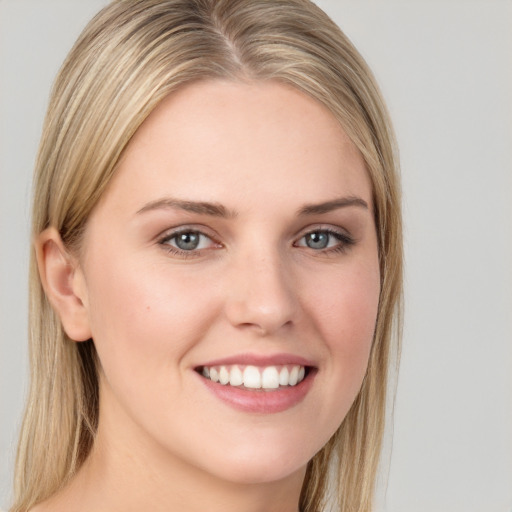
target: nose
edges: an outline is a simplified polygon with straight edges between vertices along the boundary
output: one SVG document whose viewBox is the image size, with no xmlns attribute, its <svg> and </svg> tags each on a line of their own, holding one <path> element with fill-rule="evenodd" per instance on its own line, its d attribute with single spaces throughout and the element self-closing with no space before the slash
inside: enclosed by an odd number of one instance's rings
<svg viewBox="0 0 512 512">
<path fill-rule="evenodd" d="M 227 300 L 225 304 L 225 313 L 230 323 L 235 327 L 253 330 L 257 334 L 261 336 L 272 335 L 287 326 L 291 326 L 296 320 L 298 309 L 297 291 L 290 270 L 277 251 L 273 252 L 269 251 L 264 254 L 240 256 L 239 260 L 230 267 L 229 279 L 226 285 Z"/>
</svg>

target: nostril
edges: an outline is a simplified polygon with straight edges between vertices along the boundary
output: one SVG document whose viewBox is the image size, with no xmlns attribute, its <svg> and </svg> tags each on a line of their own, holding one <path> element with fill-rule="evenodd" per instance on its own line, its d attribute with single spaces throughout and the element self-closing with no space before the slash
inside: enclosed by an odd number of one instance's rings
<svg viewBox="0 0 512 512">
<path fill-rule="evenodd" d="M 264 268 L 256 263 L 249 269 L 249 262 L 245 262 L 242 272 L 238 273 L 230 286 L 224 307 L 225 314 L 232 325 L 240 329 L 251 330 L 260 336 L 266 336 L 272 334 L 285 327 L 291 326 L 297 317 L 298 307 L 298 301 L 293 285 L 279 269 L 280 265 L 276 262 L 272 264 L 266 264 Z"/>
</svg>

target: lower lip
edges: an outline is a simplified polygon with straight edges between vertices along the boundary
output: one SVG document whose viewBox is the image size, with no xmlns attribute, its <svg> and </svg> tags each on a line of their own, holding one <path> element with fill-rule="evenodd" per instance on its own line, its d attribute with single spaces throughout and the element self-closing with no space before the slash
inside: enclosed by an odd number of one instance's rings
<svg viewBox="0 0 512 512">
<path fill-rule="evenodd" d="M 198 374 L 198 377 L 203 381 L 204 385 L 222 401 L 227 404 L 236 409 L 244 412 L 261 413 L 268 414 L 282 412 L 295 406 L 304 400 L 313 383 L 315 372 L 310 370 L 306 377 L 300 383 L 295 386 L 285 387 L 269 390 L 258 389 L 254 390 L 216 383 Z"/>
</svg>

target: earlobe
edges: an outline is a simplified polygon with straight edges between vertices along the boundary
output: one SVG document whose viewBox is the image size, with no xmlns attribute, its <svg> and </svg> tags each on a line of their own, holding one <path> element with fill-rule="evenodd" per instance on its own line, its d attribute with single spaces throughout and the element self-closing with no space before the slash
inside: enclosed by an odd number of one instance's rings
<svg viewBox="0 0 512 512">
<path fill-rule="evenodd" d="M 64 329 L 69 338 L 75 341 L 85 341 L 92 337 L 89 322 L 86 297 L 86 289 L 82 271 L 76 258 L 71 255 L 64 245 L 59 233 L 55 228 L 49 228 L 40 233 L 34 242 L 41 281 L 46 294 L 52 306 L 60 318 Z"/>
</svg>

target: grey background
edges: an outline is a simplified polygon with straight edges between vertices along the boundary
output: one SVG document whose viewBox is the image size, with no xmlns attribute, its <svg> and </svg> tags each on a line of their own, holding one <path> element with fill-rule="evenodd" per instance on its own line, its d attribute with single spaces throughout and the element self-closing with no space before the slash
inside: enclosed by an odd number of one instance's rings
<svg viewBox="0 0 512 512">
<path fill-rule="evenodd" d="M 380 511 L 398 512 L 512 512 L 512 56 L 512 1 L 503 0 L 399 0 L 322 0 L 317 1 L 347 33 L 374 69 L 389 105 L 400 144 L 403 174 L 406 239 L 406 308 L 403 357 L 395 410 L 395 434 L 392 446 L 388 433 L 387 449 L 391 457 L 386 497 L 381 495 Z M 0 0 L 0 508 L 8 506 L 15 441 L 27 381 L 26 326 L 26 297 L 30 179 L 51 80 L 82 26 L 106 0 Z"/>
</svg>

